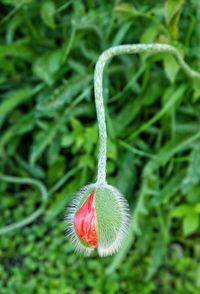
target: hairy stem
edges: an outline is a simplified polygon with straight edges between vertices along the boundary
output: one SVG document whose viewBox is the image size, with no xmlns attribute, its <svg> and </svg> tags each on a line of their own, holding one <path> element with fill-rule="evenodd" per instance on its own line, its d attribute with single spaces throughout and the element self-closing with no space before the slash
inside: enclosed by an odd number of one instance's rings
<svg viewBox="0 0 200 294">
<path fill-rule="evenodd" d="M 147 53 L 155 54 L 158 53 L 164 53 L 164 52 L 172 54 L 176 59 L 180 66 L 187 76 L 191 78 L 200 80 L 200 73 L 197 72 L 191 69 L 187 63 L 183 59 L 181 55 L 176 48 L 170 45 L 164 44 L 137 44 L 123 45 L 112 47 L 104 51 L 100 56 L 96 64 L 94 76 L 94 84 L 95 100 L 97 116 L 98 123 L 99 139 L 99 150 L 98 163 L 97 178 L 97 182 L 102 184 L 106 183 L 106 171 L 107 149 L 107 133 L 105 117 L 105 113 L 103 97 L 103 76 L 104 68 L 106 64 L 112 57 L 117 56 L 122 54 Z"/>
</svg>

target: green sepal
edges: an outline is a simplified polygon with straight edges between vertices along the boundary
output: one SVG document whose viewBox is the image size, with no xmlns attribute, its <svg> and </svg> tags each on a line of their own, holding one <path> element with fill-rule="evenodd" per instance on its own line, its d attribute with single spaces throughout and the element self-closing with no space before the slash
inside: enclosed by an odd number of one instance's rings
<svg viewBox="0 0 200 294">
<path fill-rule="evenodd" d="M 122 217 L 120 207 L 115 195 L 114 195 L 113 191 L 112 191 L 107 188 L 98 188 L 96 189 L 95 198 L 96 217 L 97 221 L 97 232 L 98 246 L 103 247 L 107 247 L 112 245 L 116 240 L 118 235 L 119 229 L 121 227 L 122 221 Z"/>
</svg>

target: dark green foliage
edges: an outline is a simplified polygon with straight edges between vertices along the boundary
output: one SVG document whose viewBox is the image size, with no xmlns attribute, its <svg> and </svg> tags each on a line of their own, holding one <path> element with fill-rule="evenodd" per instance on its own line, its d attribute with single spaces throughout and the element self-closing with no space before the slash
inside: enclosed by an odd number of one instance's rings
<svg viewBox="0 0 200 294">
<path fill-rule="evenodd" d="M 148 42 L 162 42 L 174 45 L 180 50 L 191 67 L 200 72 L 200 28 L 199 24 L 200 4 L 198 0 L 184 1 L 180 0 L 156 1 L 68 1 L 0 0 L 0 173 L 19 177 L 32 178 L 42 183 L 42 187 L 48 191 L 48 199 L 41 208 L 43 213 L 31 224 L 15 231 L 0 235 L 0 290 L 1 294 L 108 293 L 162 294 L 177 293 L 200 294 L 200 154 L 200 87 L 198 82 L 190 80 L 185 76 L 174 59 L 169 55 L 147 56 L 122 56 L 113 60 L 106 70 L 104 85 L 109 138 L 108 151 L 108 182 L 117 187 L 128 198 L 133 216 L 130 233 L 121 251 L 116 256 L 100 259 L 95 255 L 89 258 L 80 257 L 75 254 L 71 245 L 65 238 L 64 217 L 67 205 L 75 192 L 84 185 L 95 180 L 97 157 L 97 128 L 93 89 L 93 75 L 95 62 L 103 50 L 117 44 Z M 0 183 L 0 230 L 7 225 L 20 221 L 38 209 L 42 204 L 38 191 L 34 186 L 7 182 L 1 176 Z"/>
</svg>

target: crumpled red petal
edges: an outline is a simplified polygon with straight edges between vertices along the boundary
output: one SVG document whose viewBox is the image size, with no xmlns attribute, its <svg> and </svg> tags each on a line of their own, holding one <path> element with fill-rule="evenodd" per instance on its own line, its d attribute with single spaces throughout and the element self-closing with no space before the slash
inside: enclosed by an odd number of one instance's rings
<svg viewBox="0 0 200 294">
<path fill-rule="evenodd" d="M 85 201 L 79 209 L 75 215 L 74 221 L 74 225 L 77 233 L 82 240 L 88 244 L 92 246 L 97 246 L 97 241 L 96 222 L 96 218 L 95 205 L 94 198 L 95 192 L 92 192 Z"/>
</svg>

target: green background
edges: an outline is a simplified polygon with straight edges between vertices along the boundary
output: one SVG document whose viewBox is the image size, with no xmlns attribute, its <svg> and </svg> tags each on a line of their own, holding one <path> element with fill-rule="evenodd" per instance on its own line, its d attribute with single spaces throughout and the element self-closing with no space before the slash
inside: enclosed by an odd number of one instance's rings
<svg viewBox="0 0 200 294">
<path fill-rule="evenodd" d="M 154 56 L 145 55 L 123 56 L 114 58 L 105 72 L 104 86 L 109 139 L 107 176 L 109 183 L 117 187 L 126 196 L 132 212 L 131 231 L 121 251 L 112 257 L 99 258 L 96 253 L 89 257 L 78 256 L 65 236 L 66 225 L 64 219 L 66 208 L 74 193 L 89 182 L 94 182 L 96 175 L 98 135 L 93 90 L 93 72 L 98 56 L 106 49 L 117 44 L 159 42 L 175 45 L 193 69 L 200 71 L 200 4 L 199 0 L 137 1 L 67 1 L 1 0 L 0 5 L 0 215 L 0 294 L 41 294 L 128 293 L 139 294 L 200 293 L 200 100 L 200 87 L 198 82 L 188 79 L 179 67 L 175 59 L 166 54 Z M 8 225 L 18 222 L 38 210 L 40 215 L 28 225 L 8 232 Z M 41 198 L 37 185 L 47 194 L 48 198 Z M 26 180 L 21 184 L 19 178 L 30 178 L 35 180 Z M 12 176 L 18 178 L 8 178 L 2 175 Z"/>
</svg>

